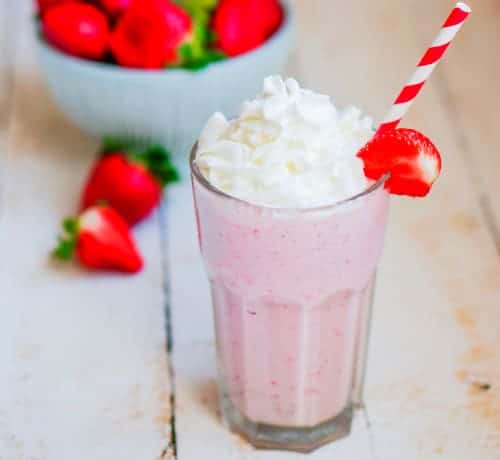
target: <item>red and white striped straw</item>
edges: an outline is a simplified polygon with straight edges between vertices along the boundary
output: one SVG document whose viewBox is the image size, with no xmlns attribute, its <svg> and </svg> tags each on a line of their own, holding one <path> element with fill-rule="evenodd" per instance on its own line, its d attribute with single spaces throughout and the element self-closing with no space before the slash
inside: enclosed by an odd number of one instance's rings
<svg viewBox="0 0 500 460">
<path fill-rule="evenodd" d="M 392 106 L 389 112 L 380 125 L 377 132 L 396 127 L 407 112 L 429 77 L 436 66 L 442 58 L 445 52 L 471 12 L 471 8 L 464 3 L 458 2 L 453 9 L 443 25 L 438 35 L 430 47 L 426 52 L 418 64 L 417 69 L 397 97 Z"/>
</svg>

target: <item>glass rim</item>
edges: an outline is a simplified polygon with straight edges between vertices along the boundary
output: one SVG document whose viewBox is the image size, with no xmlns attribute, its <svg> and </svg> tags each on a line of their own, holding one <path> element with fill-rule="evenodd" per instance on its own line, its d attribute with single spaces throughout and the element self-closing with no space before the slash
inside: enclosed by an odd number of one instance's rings
<svg viewBox="0 0 500 460">
<path fill-rule="evenodd" d="M 305 213 L 331 210 L 353 202 L 361 198 L 372 194 L 383 186 L 390 176 L 390 173 L 387 173 L 370 185 L 364 190 L 354 195 L 329 204 L 312 207 L 278 207 L 253 203 L 244 199 L 233 196 L 214 186 L 207 180 L 196 163 L 196 157 L 198 141 L 192 146 L 189 161 L 191 176 L 195 178 L 199 184 L 209 191 L 223 198 L 248 206 L 261 209 L 278 212 L 300 212 Z"/>
</svg>

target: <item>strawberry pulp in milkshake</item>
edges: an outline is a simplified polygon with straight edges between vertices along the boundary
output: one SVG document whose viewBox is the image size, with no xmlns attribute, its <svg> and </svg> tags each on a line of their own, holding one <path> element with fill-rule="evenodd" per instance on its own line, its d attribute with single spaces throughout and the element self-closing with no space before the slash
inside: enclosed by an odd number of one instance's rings
<svg viewBox="0 0 500 460">
<path fill-rule="evenodd" d="M 244 104 L 240 116 L 229 122 L 220 114 L 214 115 L 203 132 L 191 158 L 193 185 L 201 249 L 212 289 L 221 386 L 221 400 L 224 417 L 232 429 L 241 433 L 257 446 L 283 448 L 307 451 L 349 432 L 353 405 L 360 399 L 374 275 L 382 248 L 389 198 L 380 181 L 371 184 L 363 175 L 363 166 L 356 153 L 372 135 L 370 120 L 362 117 L 357 109 L 337 110 L 327 97 L 300 88 L 294 80 L 268 77 L 258 98 Z"/>
</svg>

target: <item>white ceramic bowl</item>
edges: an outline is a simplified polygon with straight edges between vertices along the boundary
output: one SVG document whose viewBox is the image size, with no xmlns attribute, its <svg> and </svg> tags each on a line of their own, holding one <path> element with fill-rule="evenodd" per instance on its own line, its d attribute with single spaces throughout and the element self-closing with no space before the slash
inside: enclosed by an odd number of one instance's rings
<svg viewBox="0 0 500 460">
<path fill-rule="evenodd" d="M 266 43 L 254 50 L 234 58 L 214 63 L 198 71 L 179 69 L 151 71 L 127 69 L 112 65 L 80 59 L 65 54 L 51 47 L 39 38 L 38 43 L 41 68 L 51 93 L 64 113 L 83 130 L 95 136 L 111 135 L 140 137 L 162 142 L 177 156 L 187 157 L 189 150 L 207 119 L 214 111 L 221 111 L 230 117 L 236 113 L 242 101 L 254 96 L 259 90 L 265 76 L 282 72 L 293 43 L 292 12 L 288 1 L 283 1 L 285 18 L 280 28 Z"/>
</svg>

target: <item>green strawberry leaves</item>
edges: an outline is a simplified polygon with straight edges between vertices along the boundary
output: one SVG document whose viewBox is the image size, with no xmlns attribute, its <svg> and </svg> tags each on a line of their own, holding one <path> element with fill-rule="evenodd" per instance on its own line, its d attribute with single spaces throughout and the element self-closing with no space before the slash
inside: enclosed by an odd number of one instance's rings
<svg viewBox="0 0 500 460">
<path fill-rule="evenodd" d="M 215 38 L 212 30 L 210 26 L 212 12 L 217 5 L 218 0 L 177 0 L 177 3 L 187 11 L 191 17 L 194 23 L 192 39 L 180 47 L 179 52 L 181 63 L 179 67 L 194 71 L 205 67 L 211 63 L 220 61 L 226 58 L 225 54 L 212 48 Z"/>
<path fill-rule="evenodd" d="M 196 10 L 211 10 L 215 8 L 218 4 L 218 0 L 178 0 L 180 4 L 189 11 Z"/>
<path fill-rule="evenodd" d="M 179 50 L 181 57 L 183 63 L 181 67 L 190 70 L 195 71 L 203 68 L 212 63 L 224 60 L 226 57 L 223 53 L 217 50 L 205 49 L 200 53 L 189 44 L 185 44 Z"/>
<path fill-rule="evenodd" d="M 119 152 L 123 153 L 131 162 L 142 164 L 156 179 L 162 186 L 181 180 L 177 170 L 171 161 L 171 157 L 170 153 L 166 148 L 159 144 L 152 144 L 141 141 L 118 138 L 108 137 L 103 140 L 100 154 L 104 155 Z"/>
<path fill-rule="evenodd" d="M 77 219 L 72 218 L 68 218 L 63 221 L 62 228 L 63 226 L 63 234 L 59 237 L 57 246 L 54 250 L 52 254 L 55 258 L 62 260 L 70 260 L 74 253 L 76 247 L 76 243 L 78 236 L 79 228 L 79 224 Z"/>
<path fill-rule="evenodd" d="M 154 175 L 157 180 L 164 186 L 170 183 L 177 182 L 180 178 L 179 173 L 170 161 L 170 157 L 168 152 L 162 145 L 151 145 L 138 155 L 134 156 L 133 158 L 145 165 L 150 173 Z"/>
</svg>

